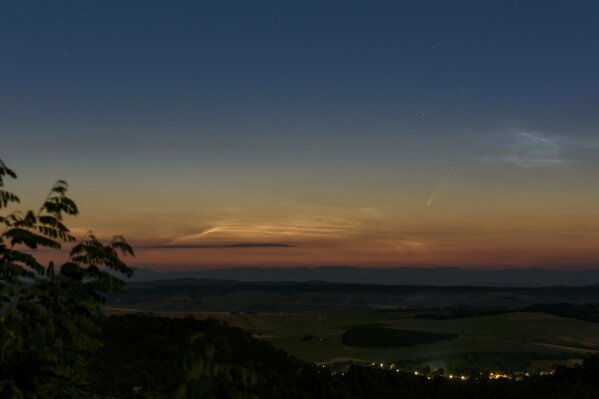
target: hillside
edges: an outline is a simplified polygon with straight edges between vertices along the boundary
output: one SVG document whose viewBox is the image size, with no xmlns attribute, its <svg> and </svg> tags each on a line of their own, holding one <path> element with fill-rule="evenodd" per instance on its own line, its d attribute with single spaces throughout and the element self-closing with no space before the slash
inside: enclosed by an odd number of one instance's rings
<svg viewBox="0 0 599 399">
<path fill-rule="evenodd" d="M 248 267 L 194 270 L 195 271 L 156 271 L 138 267 L 132 281 L 166 280 L 186 278 L 235 280 L 248 282 L 271 281 L 287 281 L 304 282 L 317 280 L 341 283 L 353 283 L 391 285 L 465 286 L 504 286 L 515 287 L 584 286 L 597 282 L 599 285 L 599 269 L 571 270 L 565 269 L 561 270 L 540 268 L 495 269 L 470 269 L 455 267 L 424 268 L 420 267 L 378 268 L 374 267 L 324 266 L 323 267 L 263 268 Z"/>
<path fill-rule="evenodd" d="M 129 283 L 123 293 L 111 295 L 109 299 L 110 306 L 152 311 L 245 312 L 337 312 L 382 309 L 397 309 L 469 307 L 505 307 L 516 308 L 542 303 L 588 303 L 599 302 L 599 287 L 531 287 L 435 286 L 356 284 L 334 283 L 320 281 L 302 282 L 249 282 L 226 280 L 182 278 L 173 280 L 161 280 Z"/>
</svg>

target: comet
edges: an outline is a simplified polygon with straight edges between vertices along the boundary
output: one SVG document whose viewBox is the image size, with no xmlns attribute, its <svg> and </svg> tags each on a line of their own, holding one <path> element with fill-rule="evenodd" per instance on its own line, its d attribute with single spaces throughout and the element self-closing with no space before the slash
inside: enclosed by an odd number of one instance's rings
<svg viewBox="0 0 599 399">
<path fill-rule="evenodd" d="M 431 195 L 427 203 L 427 205 L 429 208 L 432 204 L 434 200 L 437 196 L 438 192 L 436 189 Z"/>
</svg>

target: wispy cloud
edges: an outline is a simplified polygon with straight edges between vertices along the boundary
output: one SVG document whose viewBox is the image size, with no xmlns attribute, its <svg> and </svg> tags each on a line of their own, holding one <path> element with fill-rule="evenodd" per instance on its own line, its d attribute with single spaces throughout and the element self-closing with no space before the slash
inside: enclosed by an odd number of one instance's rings
<svg viewBox="0 0 599 399">
<path fill-rule="evenodd" d="M 284 243 L 231 243 L 227 244 L 165 244 L 157 245 L 139 246 L 135 249 L 208 249 L 221 248 L 233 249 L 238 248 L 242 249 L 253 248 L 292 248 L 296 246 Z"/>
<path fill-rule="evenodd" d="M 519 132 L 515 137 L 511 145 L 511 154 L 502 156 L 503 161 L 515 164 L 522 167 L 537 167 L 560 166 L 565 162 L 561 154 L 561 147 L 558 141 L 554 138 L 550 137 L 534 132 Z"/>
<path fill-rule="evenodd" d="M 340 237 L 351 233 L 356 227 L 356 222 L 350 218 L 334 218 L 328 219 L 324 217 L 299 217 L 281 220 L 276 218 L 270 221 L 262 220 L 244 220 L 240 219 L 222 220 L 208 224 L 198 231 L 180 235 L 172 240 L 175 245 L 185 245 L 199 243 L 210 244 L 235 241 L 236 242 L 253 242 L 257 240 L 264 242 L 270 242 L 280 237 L 286 237 L 285 240 L 304 240 L 312 238 Z"/>
<path fill-rule="evenodd" d="M 520 131 L 510 134 L 510 139 L 507 145 L 500 147 L 498 154 L 486 155 L 478 158 L 484 161 L 502 163 L 513 165 L 518 167 L 527 168 L 560 167 L 564 165 L 568 162 L 562 157 L 562 150 L 560 142 L 557 138 L 548 136 L 537 132 L 525 131 Z"/>
</svg>

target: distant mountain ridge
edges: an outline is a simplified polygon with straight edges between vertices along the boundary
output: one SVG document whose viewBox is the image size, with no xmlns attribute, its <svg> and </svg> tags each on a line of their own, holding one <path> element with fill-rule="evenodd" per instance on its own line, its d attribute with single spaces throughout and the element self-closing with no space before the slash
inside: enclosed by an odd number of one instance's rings
<svg viewBox="0 0 599 399">
<path fill-rule="evenodd" d="M 324 266 L 318 267 L 271 268 L 244 267 L 187 271 L 157 271 L 144 268 L 137 268 L 131 281 L 137 282 L 157 280 L 192 279 L 233 280 L 251 282 L 295 282 L 322 281 L 338 283 L 348 283 L 394 285 L 455 286 L 520 287 L 533 287 L 566 286 L 579 287 L 599 284 L 599 269 L 573 270 L 559 270 L 538 268 L 477 270 L 454 267 L 424 268 L 409 267 L 389 268 L 368 268 L 345 266 Z"/>
<path fill-rule="evenodd" d="M 588 286 L 582 287 L 565 286 L 529 287 L 450 286 L 412 285 L 382 285 L 359 283 L 339 283 L 318 281 L 296 282 L 262 282 L 183 278 L 179 279 L 129 282 L 123 292 L 109 295 L 107 301 L 110 307 L 151 311 L 285 313 L 305 313 L 318 312 L 322 313 L 367 312 L 394 309 L 412 309 L 489 307 L 517 311 L 541 304 L 552 304 L 551 311 L 558 315 L 563 314 L 595 321 L 599 302 L 599 287 Z M 471 315 L 472 311 L 465 311 L 466 315 Z M 464 311 L 458 315 L 464 317 Z"/>
</svg>

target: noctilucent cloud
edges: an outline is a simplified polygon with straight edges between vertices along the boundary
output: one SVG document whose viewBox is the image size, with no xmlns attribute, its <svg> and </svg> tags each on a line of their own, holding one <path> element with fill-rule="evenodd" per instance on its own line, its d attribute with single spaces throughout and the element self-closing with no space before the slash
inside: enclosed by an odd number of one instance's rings
<svg viewBox="0 0 599 399">
<path fill-rule="evenodd" d="M 55 178 L 66 178 L 83 214 L 71 222 L 78 234 L 92 229 L 101 238 L 123 233 L 138 249 L 133 264 L 167 270 L 233 266 L 314 266 L 318 265 L 520 267 L 584 268 L 599 265 L 599 2 L 587 1 L 291 1 L 25 1 L 0 3 L 0 158 L 19 173 L 19 180 L 7 187 L 27 199 L 24 205 L 35 206 Z"/>
</svg>

